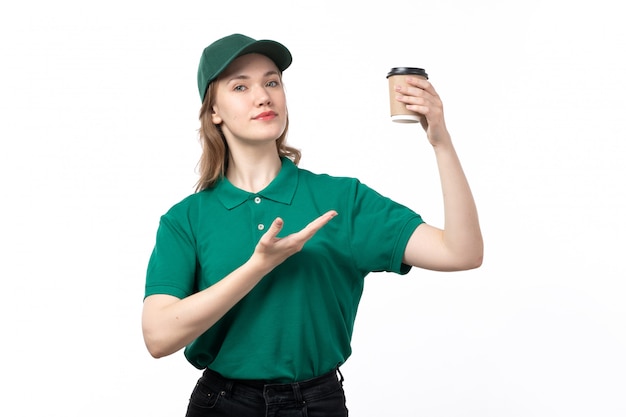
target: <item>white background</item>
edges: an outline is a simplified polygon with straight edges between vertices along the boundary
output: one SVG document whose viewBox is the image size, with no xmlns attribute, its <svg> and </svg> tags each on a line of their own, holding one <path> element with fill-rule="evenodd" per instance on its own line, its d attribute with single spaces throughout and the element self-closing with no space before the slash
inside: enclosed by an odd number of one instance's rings
<svg viewBox="0 0 626 417">
<path fill-rule="evenodd" d="M 477 200 L 486 246 L 484 266 L 471 272 L 437 273 L 414 269 L 406 276 L 375 274 L 368 277 L 353 340 L 354 354 L 343 368 L 350 416 L 626 416 L 626 333 L 625 200 L 626 186 L 624 116 L 626 112 L 626 32 L 619 2 L 534 0 L 520 2 L 482 1 L 309 2 L 240 0 L 236 1 L 143 2 L 25 1 L 3 6 L 0 15 L 0 241 L 1 277 L 0 414 L 4 416 L 182 416 L 199 372 L 178 353 L 158 361 L 150 357 L 142 343 L 140 319 L 145 271 L 160 214 L 193 191 L 200 148 L 197 139 L 199 100 L 196 84 L 197 63 L 202 49 L 215 39 L 234 32 L 281 41 L 294 53 L 294 63 L 285 73 L 291 120 L 289 142 L 303 151 L 302 168 L 354 177 L 418 211 L 431 224 L 442 225 L 441 198 L 434 156 L 420 126 L 394 125 L 388 119 L 386 73 L 391 66 L 425 67 L 444 102 L 447 121 Z"/>
</svg>

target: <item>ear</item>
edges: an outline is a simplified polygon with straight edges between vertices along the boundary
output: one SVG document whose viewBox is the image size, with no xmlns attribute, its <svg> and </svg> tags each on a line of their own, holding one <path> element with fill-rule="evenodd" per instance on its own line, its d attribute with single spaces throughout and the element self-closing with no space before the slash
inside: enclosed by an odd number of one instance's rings
<svg viewBox="0 0 626 417">
<path fill-rule="evenodd" d="M 222 119 L 218 114 L 217 109 L 216 111 L 215 105 L 212 109 L 211 117 L 212 123 L 216 125 L 220 125 L 221 124 L 223 120 Z"/>
</svg>

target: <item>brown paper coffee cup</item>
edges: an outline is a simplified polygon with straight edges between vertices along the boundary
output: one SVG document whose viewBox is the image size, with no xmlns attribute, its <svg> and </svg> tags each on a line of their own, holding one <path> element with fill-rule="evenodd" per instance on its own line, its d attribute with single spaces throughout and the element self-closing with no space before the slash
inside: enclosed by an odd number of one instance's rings
<svg viewBox="0 0 626 417">
<path fill-rule="evenodd" d="M 406 80 L 407 76 L 420 77 L 428 80 L 428 76 L 424 69 L 412 67 L 394 67 L 387 75 L 389 82 L 389 96 L 391 120 L 394 122 L 403 123 L 419 123 L 419 115 L 415 112 L 408 110 L 405 104 L 396 100 L 395 85 L 406 85 Z"/>
</svg>

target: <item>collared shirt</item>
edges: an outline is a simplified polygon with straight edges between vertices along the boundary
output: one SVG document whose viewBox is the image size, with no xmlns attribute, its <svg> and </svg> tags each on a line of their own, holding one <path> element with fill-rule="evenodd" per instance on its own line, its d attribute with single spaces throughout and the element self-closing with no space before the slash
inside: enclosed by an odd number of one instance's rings
<svg viewBox="0 0 626 417">
<path fill-rule="evenodd" d="M 344 362 L 351 354 L 351 338 L 358 305 L 362 294 L 365 276 L 371 272 L 384 271 L 406 274 L 411 267 L 402 263 L 405 247 L 413 231 L 423 222 L 420 216 L 406 207 L 385 197 L 353 178 L 315 174 L 297 167 L 288 158 L 283 158 L 281 172 L 263 191 L 252 193 L 238 189 L 224 177 L 214 187 L 192 195 L 177 204 L 161 217 L 154 249 L 148 264 L 145 295 L 168 294 L 182 299 L 215 284 L 249 259 L 257 243 L 277 216 L 285 221 L 280 237 L 296 232 L 328 210 L 336 210 L 339 214 L 313 236 L 299 252 L 290 257 L 261 280 L 251 292 L 206 332 L 185 348 L 185 357 L 199 369 L 208 367 L 229 378 L 270 380 L 280 382 L 291 382 L 319 376 Z"/>
</svg>

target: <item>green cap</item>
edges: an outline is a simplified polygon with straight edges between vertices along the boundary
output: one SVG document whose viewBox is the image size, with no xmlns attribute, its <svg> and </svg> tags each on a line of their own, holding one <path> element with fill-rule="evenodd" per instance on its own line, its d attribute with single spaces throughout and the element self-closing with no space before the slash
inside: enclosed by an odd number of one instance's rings
<svg viewBox="0 0 626 417">
<path fill-rule="evenodd" d="M 221 38 L 205 48 L 201 57 L 198 70 L 198 86 L 201 99 L 203 102 L 209 84 L 219 76 L 233 60 L 240 56 L 251 53 L 259 53 L 271 58 L 281 72 L 290 66 L 292 59 L 291 53 L 285 46 L 277 42 L 270 40 L 256 40 L 241 34 L 234 34 Z"/>
</svg>

